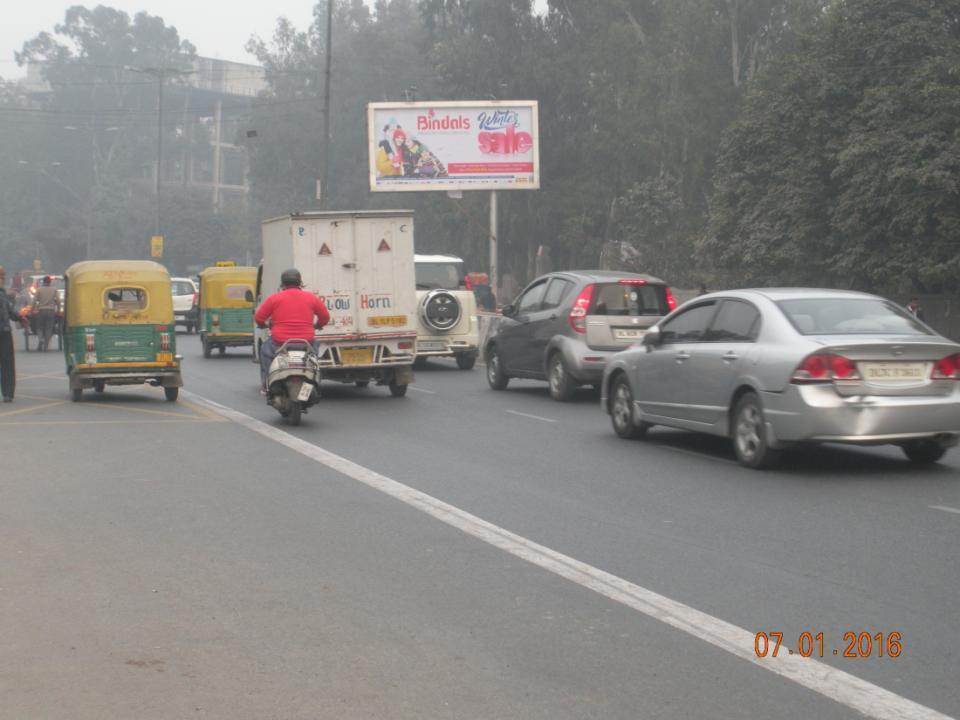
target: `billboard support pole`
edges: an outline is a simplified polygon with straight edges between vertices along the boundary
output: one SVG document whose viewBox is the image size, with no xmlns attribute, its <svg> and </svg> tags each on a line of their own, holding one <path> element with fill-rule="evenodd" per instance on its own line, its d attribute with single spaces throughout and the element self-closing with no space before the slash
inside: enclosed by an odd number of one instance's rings
<svg viewBox="0 0 960 720">
<path fill-rule="evenodd" d="M 498 271 L 498 251 L 497 247 L 498 237 L 498 220 L 497 191 L 493 190 L 490 193 L 490 220 L 489 245 L 490 287 L 496 298 L 499 300 Z"/>
</svg>

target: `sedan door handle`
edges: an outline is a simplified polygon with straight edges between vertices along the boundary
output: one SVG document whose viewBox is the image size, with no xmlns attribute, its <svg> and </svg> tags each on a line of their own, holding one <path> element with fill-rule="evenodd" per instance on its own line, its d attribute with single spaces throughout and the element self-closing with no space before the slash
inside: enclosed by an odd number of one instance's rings
<svg viewBox="0 0 960 720">
<path fill-rule="evenodd" d="M 675 356 L 677 362 L 679 363 L 685 361 L 691 357 L 689 353 L 685 351 L 679 351 Z"/>
<path fill-rule="evenodd" d="M 722 356 L 722 359 L 726 362 L 731 362 L 737 360 L 739 357 L 739 355 L 731 350 Z"/>
</svg>

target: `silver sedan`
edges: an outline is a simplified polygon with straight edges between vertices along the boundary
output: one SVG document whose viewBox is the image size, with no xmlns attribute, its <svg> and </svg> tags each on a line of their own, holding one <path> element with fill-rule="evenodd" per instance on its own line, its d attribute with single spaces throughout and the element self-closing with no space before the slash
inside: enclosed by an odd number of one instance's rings
<svg viewBox="0 0 960 720">
<path fill-rule="evenodd" d="M 743 290 L 709 294 L 690 301 L 647 331 L 640 343 L 614 356 L 605 370 L 602 388 L 602 405 L 611 416 L 614 431 L 623 438 L 639 437 L 655 424 L 731 437 L 738 461 L 751 468 L 773 464 L 783 449 L 797 443 L 897 444 L 916 463 L 936 463 L 960 438 L 960 344 L 944 338 L 896 304 L 875 295 L 844 291 L 788 288 Z"/>
</svg>

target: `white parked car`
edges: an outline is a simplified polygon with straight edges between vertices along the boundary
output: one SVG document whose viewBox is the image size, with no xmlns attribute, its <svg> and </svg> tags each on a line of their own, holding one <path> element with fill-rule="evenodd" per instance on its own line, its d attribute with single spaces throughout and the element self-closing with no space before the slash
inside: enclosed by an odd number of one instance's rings
<svg viewBox="0 0 960 720">
<path fill-rule="evenodd" d="M 191 278 L 183 277 L 171 278 L 174 312 L 176 325 L 183 325 L 188 333 L 195 332 L 198 326 L 198 291 L 196 283 Z"/>
<path fill-rule="evenodd" d="M 417 362 L 422 363 L 429 357 L 454 357 L 459 368 L 466 370 L 472 369 L 477 359 L 479 345 L 476 300 L 468 282 L 463 260 L 457 256 L 439 255 L 415 255 L 415 261 L 418 313 Z"/>
</svg>

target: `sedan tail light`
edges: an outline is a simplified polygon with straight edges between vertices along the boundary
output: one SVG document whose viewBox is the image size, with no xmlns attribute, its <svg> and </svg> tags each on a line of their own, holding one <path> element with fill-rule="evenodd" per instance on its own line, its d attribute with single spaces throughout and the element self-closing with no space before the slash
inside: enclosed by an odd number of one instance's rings
<svg viewBox="0 0 960 720">
<path fill-rule="evenodd" d="M 937 361 L 934 365 L 930 379 L 947 379 L 960 380 L 960 352 L 943 358 Z"/>
<path fill-rule="evenodd" d="M 593 284 L 586 285 L 576 299 L 568 316 L 568 321 L 572 329 L 578 333 L 586 333 L 586 318 L 589 307 L 591 303 L 594 286 Z"/>
<path fill-rule="evenodd" d="M 795 383 L 820 383 L 831 382 L 835 380 L 858 380 L 862 379 L 854 362 L 844 356 L 828 353 L 815 353 L 804 359 L 793 374 L 791 381 Z"/>
</svg>

